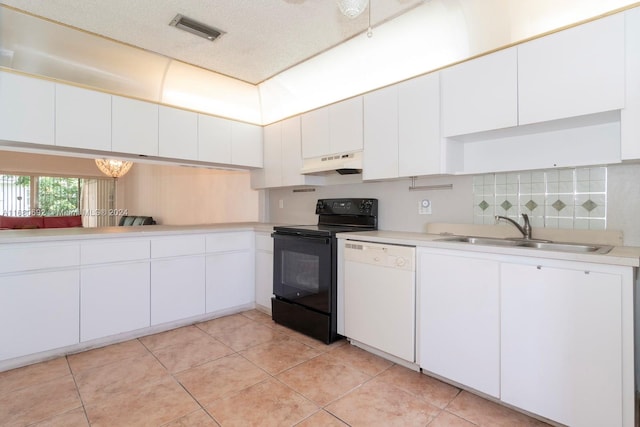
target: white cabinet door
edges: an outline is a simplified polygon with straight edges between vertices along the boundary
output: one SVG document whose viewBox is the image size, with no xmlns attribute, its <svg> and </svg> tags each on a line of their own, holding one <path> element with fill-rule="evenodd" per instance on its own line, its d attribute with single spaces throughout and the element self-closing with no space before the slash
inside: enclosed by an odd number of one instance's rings
<svg viewBox="0 0 640 427">
<path fill-rule="evenodd" d="M 433 73 L 403 82 L 398 85 L 398 138 L 399 142 L 398 153 L 398 176 L 403 177 L 437 174 L 443 173 L 441 158 L 440 117 L 440 73 Z"/>
<path fill-rule="evenodd" d="M 80 336 L 81 342 L 144 328 L 150 326 L 150 269 L 148 261 L 108 265 L 96 267 L 88 267 L 81 270 Z"/>
<path fill-rule="evenodd" d="M 255 239 L 255 248 L 256 246 L 255 261 L 256 265 L 255 270 L 255 296 L 256 304 L 260 306 L 267 311 L 271 313 L 271 298 L 273 294 L 273 239 L 269 233 L 265 233 L 257 232 Z"/>
<path fill-rule="evenodd" d="M 4 360 L 76 344 L 79 342 L 79 300 L 80 296 L 79 279 L 79 271 L 75 270 L 43 272 L 4 276 L 0 280 L 0 341 L 0 360 Z"/>
<path fill-rule="evenodd" d="M 357 151 L 363 150 L 363 96 L 358 96 L 329 106 L 329 130 L 330 152 L 325 154 L 333 154 Z"/>
<path fill-rule="evenodd" d="M 158 105 L 152 103 L 116 96 L 112 96 L 112 151 L 122 153 L 128 153 L 137 155 L 158 156 L 158 128 L 159 118 Z"/>
<path fill-rule="evenodd" d="M 618 14 L 528 42 L 518 46 L 518 71 L 519 121 L 520 125 L 619 109 L 624 107 L 625 77 L 625 59 L 624 55 L 625 35 L 625 27 L 624 14 Z"/>
<path fill-rule="evenodd" d="M 635 8 L 625 12 L 625 66 L 626 92 L 625 107 L 621 112 L 621 156 L 622 160 L 631 160 L 640 159 L 640 120 L 637 119 L 640 117 L 640 8 Z"/>
<path fill-rule="evenodd" d="M 200 315 L 205 313 L 205 256 L 193 256 L 153 260 L 151 264 L 151 325 L 155 325 Z"/>
<path fill-rule="evenodd" d="M 232 146 L 231 161 L 233 165 L 255 167 L 259 168 L 263 166 L 263 132 L 261 126 L 238 122 L 233 121 L 231 130 L 232 140 Z"/>
<path fill-rule="evenodd" d="M 281 180 L 282 186 L 310 185 L 318 181 L 318 177 L 312 177 L 299 174 L 302 167 L 301 119 L 299 115 L 282 121 L 281 126 Z"/>
<path fill-rule="evenodd" d="M 392 178 L 398 178 L 398 137 L 398 85 L 393 85 L 364 95 L 364 139 L 363 162 L 363 179 L 368 180 Z"/>
<path fill-rule="evenodd" d="M 230 164 L 232 159 L 231 120 L 221 118 L 198 113 L 198 159 L 202 161 L 215 163 Z"/>
<path fill-rule="evenodd" d="M 282 169 L 283 165 L 282 156 L 282 145 L 281 140 L 282 126 L 282 122 L 278 122 L 264 127 L 264 157 L 263 162 L 264 188 L 278 187 L 282 186 Z"/>
<path fill-rule="evenodd" d="M 55 86 L 53 82 L 0 71 L 0 140 L 13 141 L 39 144 L 54 145 L 55 141 L 54 129 L 55 123 Z"/>
<path fill-rule="evenodd" d="M 198 140 L 197 136 L 198 128 L 198 117 L 197 113 L 165 106 L 159 106 L 159 156 L 167 158 L 191 160 L 198 160 Z"/>
<path fill-rule="evenodd" d="M 329 131 L 329 107 L 324 107 L 303 114 L 301 117 L 302 153 L 304 159 L 314 158 L 329 154 L 331 154 Z"/>
<path fill-rule="evenodd" d="M 440 253 L 421 250 L 419 254 L 418 274 L 419 280 L 419 317 L 420 321 L 419 358 L 421 368 L 495 397 L 500 397 L 500 332 L 499 263 L 496 261 L 473 257 L 459 252 Z"/>
<path fill-rule="evenodd" d="M 518 73 L 517 52 L 516 48 L 510 48 L 465 62 L 443 70 L 441 74 L 443 136 L 447 137 L 515 126 L 518 124 Z"/>
<path fill-rule="evenodd" d="M 254 256 L 252 251 L 235 252 L 212 254 L 207 255 L 206 264 L 206 312 L 214 312 L 229 309 L 253 303 L 255 298 Z"/>
<path fill-rule="evenodd" d="M 502 291 L 501 329 L 502 333 L 501 354 L 502 365 L 501 380 L 501 398 L 505 402 L 563 424 L 575 426 L 622 426 L 622 376 L 621 277 L 617 275 L 531 265 L 501 264 Z"/>
<path fill-rule="evenodd" d="M 57 146 L 106 151 L 111 151 L 111 95 L 68 85 L 56 84 L 55 120 L 56 126 L 55 133 Z"/>
</svg>

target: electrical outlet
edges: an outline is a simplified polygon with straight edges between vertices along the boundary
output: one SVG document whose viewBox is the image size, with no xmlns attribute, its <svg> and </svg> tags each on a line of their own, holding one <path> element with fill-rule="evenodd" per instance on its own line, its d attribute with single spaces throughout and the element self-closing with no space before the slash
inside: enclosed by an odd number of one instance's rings
<svg viewBox="0 0 640 427">
<path fill-rule="evenodd" d="M 283 199 L 279 199 L 279 208 L 282 209 L 284 208 L 284 201 Z"/>
<path fill-rule="evenodd" d="M 432 213 L 432 206 L 430 201 L 431 200 L 425 199 L 418 202 L 419 210 L 418 208 L 418 213 L 421 215 L 431 215 Z"/>
</svg>

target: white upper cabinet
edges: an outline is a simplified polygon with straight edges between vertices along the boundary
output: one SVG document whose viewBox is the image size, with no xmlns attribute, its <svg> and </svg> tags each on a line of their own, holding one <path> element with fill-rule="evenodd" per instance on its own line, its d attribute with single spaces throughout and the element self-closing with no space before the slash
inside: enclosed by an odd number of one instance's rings
<svg viewBox="0 0 640 427">
<path fill-rule="evenodd" d="M 112 151 L 116 152 L 150 156 L 158 156 L 158 105 L 156 104 L 123 97 L 117 96 L 112 96 Z"/>
<path fill-rule="evenodd" d="M 441 173 L 440 104 L 439 74 L 435 73 L 412 79 L 402 83 L 369 93 L 364 96 L 364 140 L 363 163 L 363 179 L 368 180 L 437 174 Z"/>
<path fill-rule="evenodd" d="M 263 167 L 263 132 L 261 126 L 239 122 L 231 121 L 231 133 L 232 143 L 231 162 L 233 165 L 254 167 L 258 168 Z"/>
<path fill-rule="evenodd" d="M 360 96 L 302 114 L 302 154 L 305 159 L 327 155 L 359 151 L 363 149 L 363 97 Z"/>
<path fill-rule="evenodd" d="M 169 158 L 191 160 L 198 160 L 198 114 L 193 112 L 165 106 L 159 106 L 159 156 Z"/>
<path fill-rule="evenodd" d="M 625 25 L 624 14 L 618 14 L 613 16 L 601 19 L 525 43 L 518 47 L 518 73 L 519 121 L 521 125 L 577 116 L 624 108 L 625 75 Z"/>
<path fill-rule="evenodd" d="M 331 152 L 326 154 L 331 154 L 347 152 L 358 151 L 363 149 L 363 96 L 358 96 L 329 106 L 329 131 Z"/>
<path fill-rule="evenodd" d="M 398 155 L 399 159 L 398 176 L 403 177 L 436 174 L 442 174 L 440 126 L 440 73 L 433 73 L 400 83 L 398 87 L 398 121 L 399 148 Z"/>
<path fill-rule="evenodd" d="M 364 95 L 364 139 L 363 162 L 363 180 L 398 178 L 399 153 L 398 116 L 398 85 L 393 85 Z"/>
<path fill-rule="evenodd" d="M 302 154 L 305 159 L 318 157 L 329 154 L 331 152 L 329 136 L 329 107 L 325 107 L 302 114 L 301 119 L 302 147 Z"/>
<path fill-rule="evenodd" d="M 516 48 L 510 48 L 462 63 L 441 71 L 443 137 L 448 137 L 516 126 L 518 122 L 518 93 L 517 52 Z"/>
<path fill-rule="evenodd" d="M 13 141 L 39 144 L 54 145 L 55 138 L 54 134 L 55 124 L 55 84 L 52 82 L 0 71 L 0 140 Z"/>
<path fill-rule="evenodd" d="M 640 159 L 640 109 L 640 8 L 635 8 L 625 12 L 625 60 L 626 68 L 625 72 L 626 84 L 626 94 L 625 107 L 621 112 L 621 156 L 622 160 Z"/>
<path fill-rule="evenodd" d="M 57 146 L 104 151 L 111 151 L 111 95 L 104 93 L 62 84 L 56 84 L 55 108 L 55 138 Z"/>
<path fill-rule="evenodd" d="M 198 160 L 202 161 L 215 163 L 230 164 L 232 156 L 231 125 L 231 121 L 226 119 L 202 114 L 198 114 Z"/>
<path fill-rule="evenodd" d="M 301 141 L 301 116 L 296 116 L 264 127 L 264 166 L 262 170 L 252 170 L 252 189 L 282 187 L 302 185 L 319 185 L 323 183 L 323 178 L 318 176 L 301 175 L 300 170 L 302 166 Z"/>
</svg>

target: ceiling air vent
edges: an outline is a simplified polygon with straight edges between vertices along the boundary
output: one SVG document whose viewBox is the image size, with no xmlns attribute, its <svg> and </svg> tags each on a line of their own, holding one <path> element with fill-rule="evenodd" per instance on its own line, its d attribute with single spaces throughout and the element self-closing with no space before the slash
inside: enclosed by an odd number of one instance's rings
<svg viewBox="0 0 640 427">
<path fill-rule="evenodd" d="M 178 13 L 170 23 L 170 25 L 181 29 L 196 35 L 207 39 L 213 41 L 224 33 L 222 31 L 196 21 L 190 18 L 184 16 Z"/>
</svg>

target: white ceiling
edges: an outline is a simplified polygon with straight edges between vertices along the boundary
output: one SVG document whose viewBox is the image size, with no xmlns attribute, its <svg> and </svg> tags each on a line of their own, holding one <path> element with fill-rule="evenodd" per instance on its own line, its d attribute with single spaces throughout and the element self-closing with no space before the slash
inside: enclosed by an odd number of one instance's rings
<svg viewBox="0 0 640 427">
<path fill-rule="evenodd" d="M 254 84 L 259 83 L 285 70 L 351 38 L 367 29 L 369 15 L 367 11 L 352 21 L 341 14 L 334 0 L 108 0 L 0 0 L 0 4 L 63 24 L 112 39 Z M 371 0 L 371 20 L 374 25 L 396 17 L 420 4 L 424 0 Z M 225 34 L 213 42 L 170 26 L 169 22 L 178 13 L 222 30 Z"/>
</svg>

